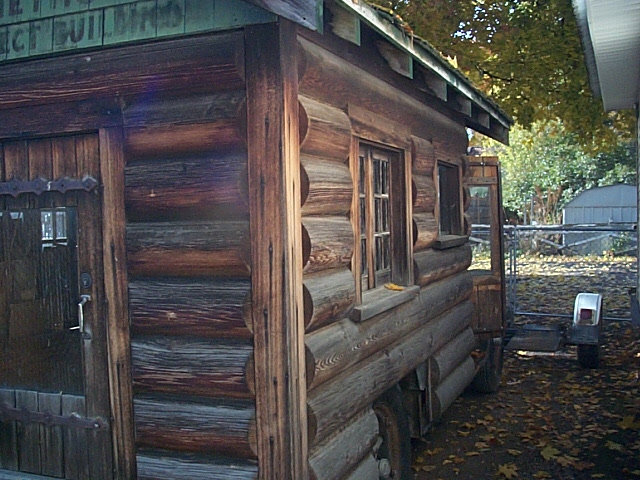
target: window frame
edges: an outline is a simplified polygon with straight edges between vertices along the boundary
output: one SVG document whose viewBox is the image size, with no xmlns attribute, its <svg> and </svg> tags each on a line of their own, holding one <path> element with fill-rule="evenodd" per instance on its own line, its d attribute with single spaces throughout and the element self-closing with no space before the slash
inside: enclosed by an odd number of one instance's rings
<svg viewBox="0 0 640 480">
<path fill-rule="evenodd" d="M 356 238 L 352 268 L 357 288 L 358 304 L 371 302 L 373 297 L 392 291 L 384 288 L 385 284 L 391 283 L 404 287 L 411 286 L 413 279 L 410 259 L 412 254 L 410 183 L 410 160 L 407 150 L 354 136 L 354 152 L 352 165 L 354 172 L 354 207 L 353 224 Z M 376 155 L 387 160 L 388 191 L 374 192 L 375 175 L 373 167 Z M 388 237 L 389 247 L 389 269 L 375 270 L 375 240 Z M 376 198 L 381 205 L 387 203 L 388 226 L 381 219 L 382 229 L 376 229 L 375 220 Z M 362 171 L 363 158 L 365 171 Z M 368 273 L 365 269 L 365 258 Z M 372 276 L 370 272 L 378 272 Z M 388 309 L 393 306 L 390 302 Z"/>
<path fill-rule="evenodd" d="M 461 166 L 456 163 L 438 160 L 434 169 L 435 181 L 437 192 L 437 212 L 438 230 L 439 238 L 450 237 L 464 237 L 463 196 L 462 186 L 463 182 Z M 447 172 L 446 178 L 443 177 L 442 172 Z M 455 184 L 454 188 L 450 187 Z"/>
</svg>

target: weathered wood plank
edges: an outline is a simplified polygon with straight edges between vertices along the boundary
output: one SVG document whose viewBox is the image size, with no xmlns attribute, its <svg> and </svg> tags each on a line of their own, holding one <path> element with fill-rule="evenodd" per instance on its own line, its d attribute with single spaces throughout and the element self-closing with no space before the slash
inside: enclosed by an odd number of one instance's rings
<svg viewBox="0 0 640 480">
<path fill-rule="evenodd" d="M 435 250 L 429 249 L 415 252 L 414 257 L 414 276 L 415 280 L 420 286 L 424 286 L 448 276 L 467 270 L 471 264 L 472 258 L 471 246 L 468 244 L 459 247 L 443 250 Z"/>
<path fill-rule="evenodd" d="M 18 466 L 17 435 L 17 427 L 16 422 L 8 421 L 2 421 L 0 424 L 0 468 L 12 470 L 17 470 Z M 15 393 L 13 389 L 0 388 L 0 402 L 4 403 L 9 407 L 15 407 Z"/>
<path fill-rule="evenodd" d="M 432 420 L 437 420 L 443 413 L 472 381 L 475 373 L 475 364 L 472 358 L 467 356 L 448 376 L 444 378 L 434 391 L 432 398 L 432 407 L 431 409 L 433 416 Z"/>
<path fill-rule="evenodd" d="M 316 273 L 312 275 L 304 275 L 304 317 L 307 332 L 314 330 L 348 316 L 355 304 L 355 283 L 351 271 L 345 268 Z"/>
<path fill-rule="evenodd" d="M 303 217 L 303 223 L 310 241 L 310 249 L 308 261 L 304 266 L 304 274 L 309 275 L 314 273 L 331 269 L 349 267 L 353 255 L 354 239 L 353 228 L 349 219 L 345 217 Z"/>
<path fill-rule="evenodd" d="M 436 160 L 436 154 L 432 142 L 416 136 L 411 136 L 412 150 L 412 172 L 416 175 L 433 176 L 433 172 Z"/>
<path fill-rule="evenodd" d="M 357 367 L 344 371 L 319 387 L 310 391 L 308 399 L 309 413 L 309 432 L 310 444 L 314 445 L 331 435 L 357 413 L 371 403 L 371 399 L 375 399 L 413 370 L 431 354 L 436 342 L 443 342 L 452 336 L 452 324 L 458 332 L 461 326 L 456 321 L 459 317 L 446 315 L 448 322 L 427 322 L 396 342 L 364 359 Z M 464 327 L 470 322 L 470 315 L 462 321 Z"/>
<path fill-rule="evenodd" d="M 251 285 L 248 279 L 197 279 L 163 278 L 161 279 L 139 279 L 129 283 L 131 330 L 133 335 L 149 335 L 190 336 L 204 338 L 251 338 L 251 331 L 247 324 L 249 313 Z"/>
<path fill-rule="evenodd" d="M 439 224 L 433 212 L 416 212 L 413 216 L 414 253 L 431 247 L 439 236 Z"/>
<path fill-rule="evenodd" d="M 245 29 L 245 48 L 247 79 L 247 135 L 251 236 L 252 311 L 255 353 L 255 378 L 257 430 L 257 447 L 260 479 L 308 480 L 308 464 L 305 361 L 304 356 L 304 320 L 302 282 L 302 261 L 303 249 L 300 207 L 301 199 L 299 145 L 298 70 L 296 47 L 297 30 L 294 24 L 282 19 L 278 24 L 251 26 Z"/>
<path fill-rule="evenodd" d="M 209 123 L 199 124 L 160 126 L 138 127 L 127 130 L 126 143 L 127 153 L 130 159 L 139 159 L 152 158 L 190 154 L 202 154 L 214 151 L 223 152 L 235 150 L 241 150 L 243 146 L 241 137 L 235 119 L 222 119 Z"/>
<path fill-rule="evenodd" d="M 40 425 L 40 445 L 42 457 L 42 465 L 41 474 L 56 477 L 62 477 L 64 472 L 62 426 L 56 426 Z M 46 412 L 55 415 L 61 415 L 61 394 L 38 393 L 38 412 Z"/>
<path fill-rule="evenodd" d="M 19 464 L 21 470 L 28 473 L 41 474 L 42 462 L 42 453 L 40 449 L 40 438 L 39 425 L 35 423 L 29 423 L 27 424 L 19 423 L 17 433 L 18 444 Z M 24 409 L 34 412 L 38 412 L 38 393 L 34 391 L 19 390 L 15 392 L 16 408 Z"/>
<path fill-rule="evenodd" d="M 105 463 L 116 472 L 115 477 L 130 478 L 135 477 L 135 452 L 132 401 L 132 390 L 127 276 L 124 189 L 125 184 L 124 169 L 123 136 L 121 128 L 100 129 L 99 136 L 101 176 L 103 180 L 102 227 L 105 302 L 107 306 L 106 317 L 106 326 L 108 350 L 109 397 L 113 442 L 113 466 L 106 462 L 110 459 L 111 454 L 103 445 L 101 453 L 105 458 Z"/>
<path fill-rule="evenodd" d="M 310 453 L 311 478 L 315 480 L 340 480 L 370 452 L 378 436 L 378 420 L 373 410 L 367 408 L 363 413 L 359 414 L 343 429 L 326 441 L 315 446 Z"/>
<path fill-rule="evenodd" d="M 368 454 L 365 458 L 345 479 L 346 480 L 368 480 L 375 479 L 379 474 L 378 461 L 374 458 L 372 454 Z"/>
<path fill-rule="evenodd" d="M 252 398 L 245 377 L 247 363 L 253 351 L 252 345 L 247 342 L 229 341 L 225 342 L 187 338 L 143 337 L 134 339 L 131 344 L 133 386 L 136 392 L 168 393 L 178 395 L 193 395 L 205 397 Z"/>
<path fill-rule="evenodd" d="M 236 460 L 232 462 L 222 461 L 217 458 L 191 454 L 179 456 L 172 455 L 167 452 L 155 451 L 143 451 L 137 455 L 138 480 L 163 480 L 169 477 L 175 480 L 252 480 L 256 478 L 258 472 L 256 462 Z"/>
<path fill-rule="evenodd" d="M 308 181 L 308 193 L 302 208 L 302 215 L 307 216 L 311 215 L 346 216 L 350 211 L 354 188 L 348 165 L 325 160 L 318 158 L 304 156 L 302 160 L 305 181 Z"/>
<path fill-rule="evenodd" d="M 158 448 L 179 451 L 208 453 L 239 458 L 255 459 L 256 456 L 250 445 L 251 430 L 255 428 L 255 413 L 253 402 L 237 402 L 197 403 L 144 396 L 136 396 L 134 403 L 137 447 Z"/>
<path fill-rule="evenodd" d="M 412 179 L 413 209 L 414 213 L 421 212 L 428 213 L 434 211 L 437 195 L 435 184 L 432 176 L 413 174 Z"/>
<path fill-rule="evenodd" d="M 117 96 L 125 92 L 129 95 L 148 94 L 151 84 L 156 92 L 170 89 L 182 90 L 188 82 L 190 92 L 210 90 L 211 85 L 217 85 L 220 90 L 236 90 L 243 87 L 243 80 L 236 64 L 236 49 L 241 46 L 241 33 L 236 32 L 130 46 L 93 52 L 88 56 L 86 52 L 62 57 L 46 58 L 31 62 L 3 66 L 3 74 L 0 80 L 0 105 L 5 108 L 65 101 L 74 101 Z"/>
<path fill-rule="evenodd" d="M 158 160 L 130 163 L 125 170 L 125 193 L 127 213 L 129 221 L 159 219 L 171 214 L 173 218 L 179 216 L 185 218 L 206 215 L 207 218 L 226 219 L 239 219 L 248 218 L 246 166 L 246 153 L 238 152 L 213 156 L 209 155 L 197 158 Z"/>
<path fill-rule="evenodd" d="M 245 99 L 245 92 L 242 88 L 237 90 L 223 91 L 212 93 L 208 92 L 199 94 L 189 91 L 178 95 L 149 102 L 149 95 L 125 98 L 126 105 L 122 107 L 122 120 L 124 128 L 196 124 L 206 124 L 223 119 L 236 119 L 241 106 Z"/>
<path fill-rule="evenodd" d="M 64 453 L 65 463 L 65 478 L 73 480 L 80 480 L 89 478 L 89 459 L 87 446 L 87 430 L 70 427 L 63 427 L 63 434 Z M 86 418 L 86 410 L 84 397 L 72 395 L 64 395 L 62 399 L 61 411 L 63 415 L 68 415 L 75 414 L 82 418 Z"/>
<path fill-rule="evenodd" d="M 430 362 L 431 370 L 431 381 L 433 385 L 437 385 L 455 369 L 465 358 L 469 356 L 475 345 L 475 337 L 471 328 L 464 330 L 434 354 Z"/>
<path fill-rule="evenodd" d="M 301 142 L 301 155 L 329 159 L 339 162 L 348 163 L 351 135 L 351 127 L 349 118 L 343 110 L 317 101 L 301 94 L 298 99 L 304 110 L 304 116 L 307 122 L 305 135 Z"/>
<path fill-rule="evenodd" d="M 122 121 L 120 106 L 116 98 L 89 98 L 84 100 L 74 101 L 62 101 L 54 104 L 36 105 L 25 105 L 18 108 L 0 109 L 0 138 L 16 138 L 22 136 L 35 136 L 70 133 L 92 130 L 120 125 Z"/>
<path fill-rule="evenodd" d="M 127 225 L 127 251 L 129 274 L 133 276 L 194 276 L 215 275 L 245 277 L 249 275 L 249 221 L 202 222 L 165 222 L 131 223 Z"/>
<path fill-rule="evenodd" d="M 393 310 L 358 324 L 346 318 L 324 329 L 308 334 L 306 338 L 309 359 L 315 366 L 314 376 L 308 380 L 310 390 L 319 386 L 346 370 L 355 369 L 358 364 L 369 356 L 386 348 L 423 324 L 432 323 L 434 337 L 438 342 L 435 347 L 442 345 L 463 328 L 465 322 L 470 321 L 473 309 L 471 302 L 465 301 L 471 293 L 470 278 L 461 276 L 439 282 L 423 290 L 419 298 Z M 451 332 L 438 330 L 447 322 L 455 329 Z"/>
<path fill-rule="evenodd" d="M 108 323 L 110 304 L 106 297 L 105 259 L 110 256 L 104 249 L 111 249 L 111 242 L 104 244 L 103 203 L 106 195 L 111 195 L 111 182 L 118 182 L 117 165 L 121 163 L 113 151 L 114 146 L 101 145 L 100 134 L 88 134 L 81 140 L 86 143 L 83 156 L 76 158 L 78 170 L 83 175 L 90 175 L 102 182 L 103 168 L 110 168 L 100 163 L 114 161 L 114 179 L 107 179 L 102 195 L 97 195 L 87 192 L 78 193 L 78 251 L 79 271 L 89 273 L 94 280 L 88 287 L 82 289 L 81 293 L 90 295 L 91 299 L 84 307 L 84 330 L 86 334 L 83 338 L 82 343 L 85 378 L 84 391 L 88 393 L 85 398 L 86 413 L 88 417 L 112 418 L 112 408 L 110 394 L 109 332 Z M 100 478 L 112 475 L 113 457 L 111 429 L 105 429 L 98 431 L 87 431 L 83 441 L 89 460 L 87 470 L 88 478 Z M 119 299 L 113 299 L 116 303 L 112 306 L 117 309 Z M 126 313 L 122 320 L 126 321 Z"/>
<path fill-rule="evenodd" d="M 410 149 L 411 141 L 410 131 L 407 126 L 406 122 L 398 122 L 391 119 L 387 116 L 376 112 L 365 107 L 361 107 L 356 103 L 350 103 L 348 107 L 348 112 L 354 134 L 362 138 L 374 141 L 390 146 L 408 150 Z"/>
</svg>

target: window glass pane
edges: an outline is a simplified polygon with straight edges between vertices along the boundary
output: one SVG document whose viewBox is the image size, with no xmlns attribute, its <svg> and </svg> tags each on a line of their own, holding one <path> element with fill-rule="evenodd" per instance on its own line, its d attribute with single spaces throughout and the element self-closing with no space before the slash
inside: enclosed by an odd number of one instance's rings
<svg viewBox="0 0 640 480">
<path fill-rule="evenodd" d="M 439 186 L 438 197 L 440 209 L 440 233 L 445 235 L 450 234 L 461 234 L 460 201 L 460 189 L 458 177 L 458 169 L 455 165 L 438 164 Z"/>
<path fill-rule="evenodd" d="M 382 221 L 381 230 L 387 232 L 390 230 L 389 211 L 389 199 L 384 197 L 381 201 L 381 217 Z"/>
<path fill-rule="evenodd" d="M 373 168 L 374 186 L 373 190 L 374 194 L 381 193 L 381 169 L 380 160 L 374 157 L 373 162 Z"/>
<path fill-rule="evenodd" d="M 56 210 L 56 219 L 55 223 L 56 227 L 56 240 L 63 240 L 67 238 L 66 225 L 66 210 Z"/>
<path fill-rule="evenodd" d="M 46 211 L 42 210 L 41 213 L 41 224 L 42 234 L 41 239 L 44 241 L 50 241 L 54 239 L 54 230 L 53 211 Z"/>
<path fill-rule="evenodd" d="M 367 242 L 366 238 L 362 238 L 361 241 L 361 270 L 363 275 L 367 275 L 368 273 L 367 252 Z"/>
<path fill-rule="evenodd" d="M 388 162 L 386 161 L 382 161 L 381 164 L 381 193 L 384 194 L 388 194 L 389 192 L 388 187 L 389 189 L 388 166 Z"/>
</svg>

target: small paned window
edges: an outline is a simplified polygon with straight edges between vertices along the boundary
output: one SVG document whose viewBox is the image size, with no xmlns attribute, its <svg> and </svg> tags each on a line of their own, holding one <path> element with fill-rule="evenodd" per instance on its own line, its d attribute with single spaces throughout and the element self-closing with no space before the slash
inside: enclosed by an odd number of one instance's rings
<svg viewBox="0 0 640 480">
<path fill-rule="evenodd" d="M 41 219 L 42 242 L 44 247 L 52 247 L 56 245 L 67 245 L 67 214 L 66 209 L 62 208 L 58 209 L 42 209 L 40 213 Z"/>
<path fill-rule="evenodd" d="M 388 282 L 402 283 L 406 261 L 406 237 L 404 189 L 404 162 L 401 153 L 362 143 L 359 150 L 358 173 L 359 182 L 358 189 L 358 200 L 360 247 L 360 263 L 361 285 L 363 292 L 383 285 Z"/>
<path fill-rule="evenodd" d="M 438 162 L 438 191 L 440 235 L 462 235 L 461 206 L 461 193 L 459 169 L 456 165 Z"/>
</svg>

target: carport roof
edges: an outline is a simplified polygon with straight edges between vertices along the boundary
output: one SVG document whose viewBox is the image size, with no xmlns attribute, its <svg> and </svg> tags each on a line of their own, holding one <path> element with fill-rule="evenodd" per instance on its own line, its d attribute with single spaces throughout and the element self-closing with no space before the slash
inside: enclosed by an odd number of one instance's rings
<svg viewBox="0 0 640 480">
<path fill-rule="evenodd" d="M 573 0 L 574 9 L 580 30 L 591 87 L 596 97 L 602 99 L 605 110 L 616 110 L 632 108 L 638 103 L 640 88 L 640 0 Z"/>
</svg>

